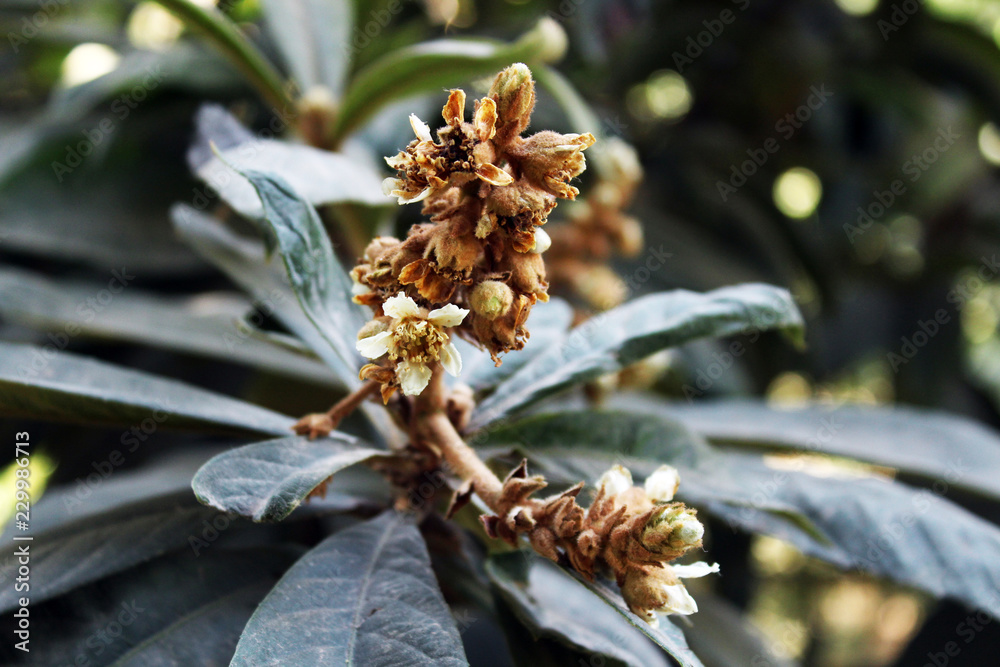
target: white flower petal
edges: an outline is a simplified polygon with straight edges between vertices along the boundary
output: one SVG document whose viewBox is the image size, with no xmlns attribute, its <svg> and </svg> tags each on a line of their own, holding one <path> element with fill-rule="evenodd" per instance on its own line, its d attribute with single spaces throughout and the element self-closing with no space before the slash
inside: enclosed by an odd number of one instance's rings
<svg viewBox="0 0 1000 667">
<path fill-rule="evenodd" d="M 415 203 L 425 200 L 431 193 L 431 187 L 425 187 L 422 191 L 414 195 L 404 193 L 399 195 L 398 204 L 403 205 L 409 203 Z"/>
<path fill-rule="evenodd" d="M 462 369 L 462 360 L 459 351 L 450 341 L 441 347 L 440 354 L 440 361 L 445 370 L 454 377 L 458 377 Z"/>
<path fill-rule="evenodd" d="M 687 590 L 683 584 L 663 586 L 667 598 L 663 606 L 656 610 L 661 613 L 667 615 L 674 614 L 689 615 L 698 612 L 697 603 Z"/>
<path fill-rule="evenodd" d="M 428 321 L 440 327 L 455 327 L 462 323 L 462 322 L 470 310 L 460 308 L 453 304 L 447 304 L 446 306 L 432 311 L 427 316 Z"/>
<path fill-rule="evenodd" d="M 710 564 L 703 562 L 696 562 L 688 565 L 670 565 L 670 568 L 677 577 L 684 578 L 696 578 L 705 576 L 709 574 L 720 572 L 720 567 L 718 563 Z"/>
<path fill-rule="evenodd" d="M 598 489 L 608 495 L 617 495 L 623 493 L 633 486 L 633 481 L 632 476 L 629 470 L 620 465 L 615 465 L 603 474 L 597 483 Z"/>
<path fill-rule="evenodd" d="M 352 282 L 351 294 L 354 296 L 359 296 L 370 293 L 371 289 L 366 285 L 359 281 L 356 274 L 352 271 L 350 275 Z"/>
<path fill-rule="evenodd" d="M 357 350 L 364 356 L 369 359 L 377 359 L 389 352 L 392 336 L 391 332 L 384 331 L 357 341 L 356 346 Z"/>
<path fill-rule="evenodd" d="M 389 196 L 395 196 L 392 194 L 402 186 L 402 182 L 400 179 L 393 177 L 387 177 L 382 182 L 382 190 L 384 195 Z"/>
<path fill-rule="evenodd" d="M 653 628 L 658 628 L 660 624 L 659 618 L 659 614 L 655 612 L 647 610 L 638 615 L 642 618 Z"/>
<path fill-rule="evenodd" d="M 538 254 L 543 253 L 551 247 L 551 237 L 540 227 L 536 227 L 534 230 L 534 246 L 531 251 L 532 252 Z"/>
<path fill-rule="evenodd" d="M 396 296 L 386 299 L 382 309 L 386 315 L 397 319 L 402 319 L 408 317 L 421 317 L 420 309 L 413 299 L 401 292 Z"/>
<path fill-rule="evenodd" d="M 400 383 L 401 389 L 404 395 L 411 396 L 419 395 L 428 384 L 432 376 L 432 372 L 426 364 L 404 361 L 397 366 L 396 372 Z"/>
<path fill-rule="evenodd" d="M 410 114 L 409 118 L 411 126 L 417 138 L 421 141 L 425 141 L 432 142 L 432 139 L 429 126 L 418 118 L 415 114 Z"/>
<path fill-rule="evenodd" d="M 680 483 L 678 470 L 668 465 L 663 465 L 647 478 L 645 485 L 645 490 L 648 497 L 652 500 L 662 502 L 668 502 L 672 500 Z"/>
</svg>

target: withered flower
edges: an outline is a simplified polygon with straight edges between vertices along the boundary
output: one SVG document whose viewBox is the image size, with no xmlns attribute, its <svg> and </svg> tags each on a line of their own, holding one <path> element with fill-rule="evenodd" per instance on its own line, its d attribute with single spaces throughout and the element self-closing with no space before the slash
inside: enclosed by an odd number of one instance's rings
<svg viewBox="0 0 1000 667">
<path fill-rule="evenodd" d="M 411 113 L 410 122 L 417 139 L 395 157 L 386 158 L 386 162 L 400 173 L 400 178 L 388 178 L 383 183 L 383 191 L 388 195 L 397 197 L 400 204 L 422 201 L 435 192 L 444 189 L 453 178 L 457 184 L 463 184 L 477 177 L 487 183 L 499 186 L 509 185 L 514 179 L 492 162 L 496 159 L 496 149 L 489 141 L 494 137 L 497 118 L 496 102 L 490 98 L 485 98 L 477 106 L 472 123 L 464 123 L 465 92 L 461 90 L 453 90 L 442 112 L 447 127 L 438 131 L 438 142 L 432 138 L 429 126 Z"/>
</svg>

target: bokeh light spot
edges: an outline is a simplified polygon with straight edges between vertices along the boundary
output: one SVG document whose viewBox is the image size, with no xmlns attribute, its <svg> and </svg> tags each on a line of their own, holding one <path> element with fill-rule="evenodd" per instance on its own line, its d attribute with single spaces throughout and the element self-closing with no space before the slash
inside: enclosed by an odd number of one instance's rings
<svg viewBox="0 0 1000 667">
<path fill-rule="evenodd" d="M 788 170 L 779 176 L 775 182 L 773 192 L 774 201 L 779 210 L 787 216 L 792 218 L 801 219 L 809 217 L 816 209 L 820 201 L 822 193 L 822 185 L 818 176 L 810 170 L 802 167 L 797 167 Z"/>
<path fill-rule="evenodd" d="M 116 68 L 121 58 L 119 54 L 109 46 L 98 43 L 82 43 L 73 48 L 62 62 L 61 71 L 61 84 L 66 87 L 73 87 L 91 81 L 112 71 Z"/>
</svg>

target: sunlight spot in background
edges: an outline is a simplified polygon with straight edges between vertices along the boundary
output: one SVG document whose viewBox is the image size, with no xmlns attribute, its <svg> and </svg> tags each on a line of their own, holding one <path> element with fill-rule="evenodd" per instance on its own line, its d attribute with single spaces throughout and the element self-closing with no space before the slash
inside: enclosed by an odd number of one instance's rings
<svg viewBox="0 0 1000 667">
<path fill-rule="evenodd" d="M 43 453 L 32 452 L 29 457 L 29 478 L 30 486 L 27 490 L 30 497 L 30 502 L 33 506 L 41 497 L 46 487 L 48 478 L 55 469 L 55 462 Z M 5 525 L 14 517 L 17 489 L 15 484 L 17 479 L 16 473 L 18 469 L 17 462 L 13 461 L 0 471 L 0 515 L 0 525 Z"/>
<path fill-rule="evenodd" d="M 863 16 L 869 14 L 875 10 L 879 3 L 879 0 L 836 0 L 836 3 L 845 13 L 856 16 Z"/>
<path fill-rule="evenodd" d="M 631 112 L 637 117 L 649 120 L 677 120 L 687 114 L 691 107 L 693 99 L 690 89 L 685 79 L 674 70 L 662 70 L 652 74 L 645 83 L 636 85 L 629 91 L 626 101 Z"/>
<path fill-rule="evenodd" d="M 826 591 L 821 597 L 820 610 L 824 623 L 840 634 L 858 633 L 869 627 L 873 626 L 881 599 L 878 588 L 867 582 L 846 580 L 837 583 Z"/>
<path fill-rule="evenodd" d="M 906 643 L 918 627 L 923 615 L 920 603 L 914 595 L 907 593 L 899 593 L 889 597 L 880 606 L 878 612 L 878 618 L 875 625 L 876 631 L 884 641 L 900 644 Z"/>
<path fill-rule="evenodd" d="M 753 541 L 751 548 L 751 553 L 756 569 L 765 574 L 771 575 L 782 574 L 792 574 L 800 570 L 806 563 L 806 558 L 804 554 L 790 544 L 779 539 L 758 534 Z"/>
<path fill-rule="evenodd" d="M 1000 321 L 1000 313 L 997 309 L 996 299 L 992 298 L 999 289 L 995 287 L 984 287 L 982 291 L 969 301 L 961 312 L 962 331 L 970 344 L 977 345 L 985 343 L 992 338 Z"/>
<path fill-rule="evenodd" d="M 89 82 L 114 70 L 122 57 L 115 50 L 106 45 L 98 43 L 82 43 L 73 48 L 62 62 L 60 83 L 66 88 Z"/>
<path fill-rule="evenodd" d="M 981 154 L 987 161 L 994 165 L 1000 165 L 1000 132 L 996 126 L 992 123 L 986 123 L 981 128 L 978 135 L 978 146 Z"/>
<path fill-rule="evenodd" d="M 779 375 L 773 379 L 766 391 L 767 400 L 770 405 L 789 406 L 800 405 L 808 402 L 812 395 L 812 384 L 802 375 L 795 372 L 787 372 Z"/>
<path fill-rule="evenodd" d="M 923 240 L 923 225 L 917 218 L 907 215 L 903 215 L 895 218 L 889 223 L 888 228 L 890 235 L 889 253 L 887 259 L 887 265 L 891 272 L 900 277 L 907 278 L 915 276 L 923 270 L 925 262 L 920 248 Z"/>
<path fill-rule="evenodd" d="M 987 0 L 924 0 L 927 12 L 937 18 L 949 21 L 965 23 L 974 26 L 980 31 L 987 35 L 993 34 L 996 40 L 998 21 L 1000 17 L 1000 4 Z"/>
<path fill-rule="evenodd" d="M 129 18 L 126 31 L 131 43 L 138 48 L 153 50 L 165 50 L 174 43 L 183 31 L 183 22 L 161 6 L 153 2 L 142 2 L 136 6 Z"/>
<path fill-rule="evenodd" d="M 822 185 L 818 176 L 810 170 L 802 167 L 796 167 L 786 171 L 776 179 L 773 190 L 774 201 L 779 210 L 787 216 L 796 219 L 803 219 L 809 217 L 816 209 L 820 201 L 822 193 Z"/>
</svg>

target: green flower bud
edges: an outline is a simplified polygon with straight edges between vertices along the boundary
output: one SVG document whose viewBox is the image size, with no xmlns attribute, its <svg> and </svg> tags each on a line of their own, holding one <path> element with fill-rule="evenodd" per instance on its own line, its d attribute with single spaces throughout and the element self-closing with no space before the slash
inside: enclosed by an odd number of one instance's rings
<svg viewBox="0 0 1000 667">
<path fill-rule="evenodd" d="M 679 504 L 677 505 L 664 505 L 657 513 L 652 516 L 646 525 L 642 537 L 642 542 L 646 547 L 655 552 L 664 552 L 668 550 L 674 550 L 682 552 L 699 545 L 704 535 L 704 527 L 692 511 Z"/>
<path fill-rule="evenodd" d="M 492 321 L 506 313 L 512 305 L 514 296 L 512 290 L 505 283 L 498 281 L 484 281 L 475 287 L 470 297 L 470 305 L 476 313 Z"/>
<path fill-rule="evenodd" d="M 498 118 L 495 144 L 504 145 L 514 137 L 519 135 L 528 127 L 535 102 L 534 82 L 529 68 L 522 63 L 517 63 L 498 73 L 488 94 L 496 101 Z"/>
</svg>

